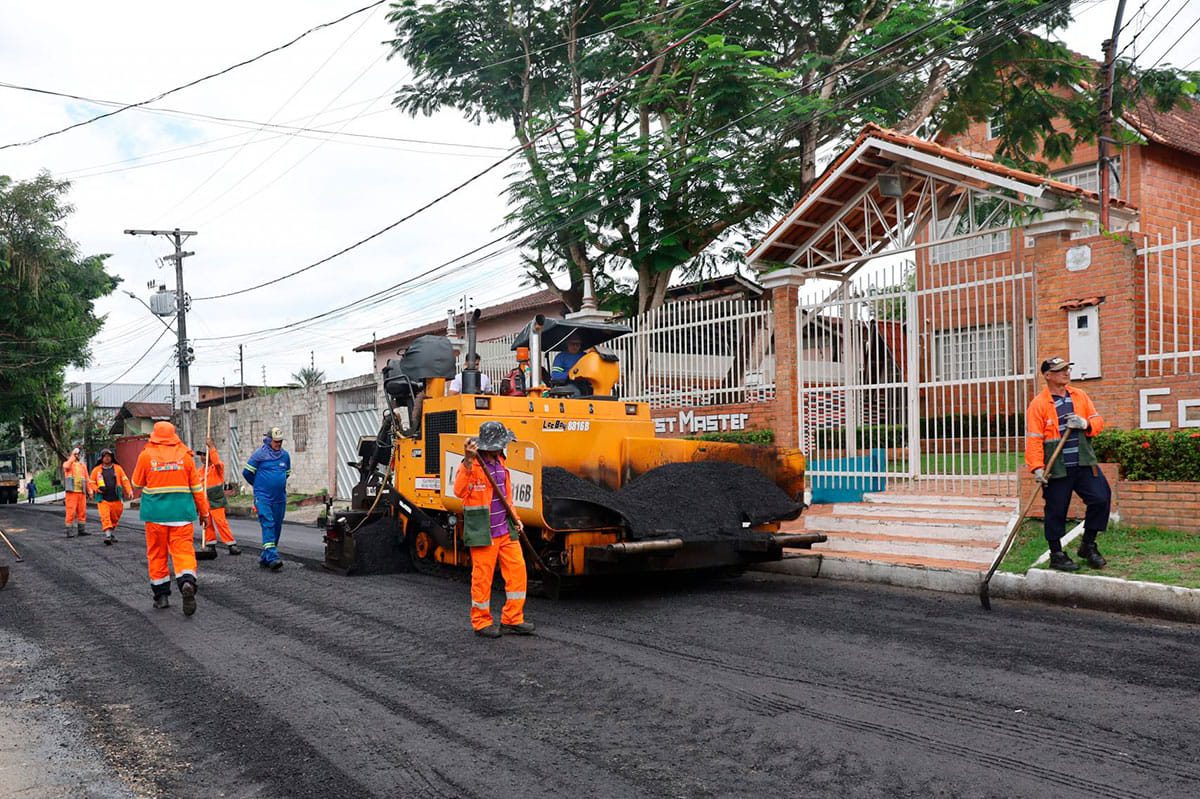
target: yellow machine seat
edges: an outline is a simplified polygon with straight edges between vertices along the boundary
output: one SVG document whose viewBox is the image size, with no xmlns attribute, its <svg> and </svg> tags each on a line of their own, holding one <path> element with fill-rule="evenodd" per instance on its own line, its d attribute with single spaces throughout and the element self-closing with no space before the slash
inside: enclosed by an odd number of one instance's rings
<svg viewBox="0 0 1200 799">
<path fill-rule="evenodd" d="M 569 372 L 568 377 L 571 381 L 586 380 L 592 386 L 592 395 L 598 397 L 613 397 L 614 388 L 620 377 L 620 368 L 617 355 L 610 350 L 604 350 L 594 347 L 586 352 Z"/>
</svg>

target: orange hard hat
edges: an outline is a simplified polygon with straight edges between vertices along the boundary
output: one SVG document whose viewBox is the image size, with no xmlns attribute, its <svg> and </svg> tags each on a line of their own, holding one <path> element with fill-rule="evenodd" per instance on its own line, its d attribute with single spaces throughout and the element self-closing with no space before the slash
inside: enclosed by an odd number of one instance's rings
<svg viewBox="0 0 1200 799">
<path fill-rule="evenodd" d="M 516 350 L 516 357 L 518 361 L 530 360 L 530 353 L 528 347 L 517 347 Z"/>
</svg>

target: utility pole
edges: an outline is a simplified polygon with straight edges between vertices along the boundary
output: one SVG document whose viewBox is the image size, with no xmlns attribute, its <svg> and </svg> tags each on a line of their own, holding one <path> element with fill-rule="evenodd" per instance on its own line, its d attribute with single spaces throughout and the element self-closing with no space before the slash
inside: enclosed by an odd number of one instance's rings
<svg viewBox="0 0 1200 799">
<path fill-rule="evenodd" d="M 245 400 L 244 358 L 243 344 L 238 344 L 239 352 L 239 379 L 241 390 L 241 399 Z"/>
<path fill-rule="evenodd" d="M 189 302 L 184 290 L 183 273 L 183 262 L 184 258 L 194 255 L 194 251 L 183 251 L 183 243 L 192 236 L 197 235 L 197 231 L 186 231 L 176 228 L 172 230 L 142 229 L 127 229 L 123 232 L 129 235 L 165 236 L 174 243 L 174 253 L 163 257 L 174 261 L 176 278 L 177 356 L 179 376 L 180 407 L 183 432 L 182 439 L 190 448 L 192 435 L 191 426 L 191 407 L 189 366 L 193 359 L 192 349 L 188 344 L 186 325 L 186 312 Z"/>
<path fill-rule="evenodd" d="M 1112 111 L 1115 76 L 1115 65 L 1119 35 L 1125 8 L 1125 0 L 1119 0 L 1111 38 L 1103 43 L 1104 61 L 1102 69 L 1101 92 L 1100 131 L 1098 141 L 1098 160 L 1100 196 L 1099 224 L 1102 232 L 1107 233 L 1110 228 L 1109 202 L 1111 174 L 1109 148 L 1117 142 L 1112 138 L 1113 128 L 1113 115 Z"/>
</svg>

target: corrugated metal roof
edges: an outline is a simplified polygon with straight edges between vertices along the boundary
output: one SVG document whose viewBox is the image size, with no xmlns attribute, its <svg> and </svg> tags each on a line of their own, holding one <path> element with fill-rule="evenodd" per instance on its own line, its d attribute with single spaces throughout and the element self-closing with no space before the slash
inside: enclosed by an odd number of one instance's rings
<svg viewBox="0 0 1200 799">
<path fill-rule="evenodd" d="M 108 386 L 91 384 L 91 403 L 93 407 L 117 409 L 127 402 L 134 401 L 156 403 L 171 403 L 172 389 L 170 384 L 156 384 L 114 383 Z M 87 405 L 88 383 L 80 383 L 67 388 L 69 407 L 82 408 Z"/>
</svg>

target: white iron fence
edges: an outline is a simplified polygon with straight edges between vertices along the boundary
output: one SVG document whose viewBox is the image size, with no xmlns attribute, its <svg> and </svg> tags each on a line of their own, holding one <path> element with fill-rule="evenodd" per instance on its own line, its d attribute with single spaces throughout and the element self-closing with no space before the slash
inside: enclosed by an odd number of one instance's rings
<svg viewBox="0 0 1200 799">
<path fill-rule="evenodd" d="M 621 363 L 620 396 L 629 400 L 647 402 L 653 407 L 686 407 L 766 401 L 774 398 L 775 380 L 773 313 L 769 301 L 746 299 L 721 299 L 706 301 L 684 301 L 667 304 L 622 322 L 634 330 L 607 345 L 617 353 Z"/>
<path fill-rule="evenodd" d="M 917 266 L 898 265 L 870 270 L 846 283 L 815 279 L 808 284 L 797 315 L 798 368 L 798 428 L 800 445 L 807 455 L 814 501 L 858 501 L 863 493 L 888 490 L 1009 496 L 1015 494 L 1017 469 L 1023 446 L 1022 414 L 1034 387 L 1033 342 L 1034 321 L 1033 276 L 1017 262 L 1003 258 Z"/>
<path fill-rule="evenodd" d="M 1197 319 L 1200 307 L 1200 240 L 1194 235 L 1192 223 L 1188 222 L 1183 240 L 1175 228 L 1169 241 L 1160 233 L 1145 247 L 1137 250 L 1142 262 L 1142 323 L 1140 331 L 1139 373 L 1144 376 L 1200 373 L 1200 324 Z"/>
</svg>

